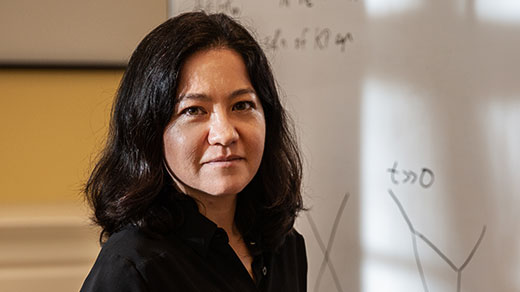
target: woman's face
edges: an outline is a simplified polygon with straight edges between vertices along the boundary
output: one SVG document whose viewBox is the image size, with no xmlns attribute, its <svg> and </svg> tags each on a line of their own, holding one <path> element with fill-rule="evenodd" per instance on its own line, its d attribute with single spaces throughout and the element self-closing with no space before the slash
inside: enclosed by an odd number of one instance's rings
<svg viewBox="0 0 520 292">
<path fill-rule="evenodd" d="M 206 50 L 198 52 L 188 58 L 182 68 L 177 93 L 177 101 L 172 118 L 163 135 L 166 162 L 172 171 L 178 188 L 186 194 L 197 197 L 209 195 L 214 196 L 234 195 L 241 191 L 252 179 L 258 170 L 263 154 L 265 138 L 265 120 L 262 105 L 251 84 L 243 61 L 240 55 L 232 50 L 223 48 Z"/>
</svg>

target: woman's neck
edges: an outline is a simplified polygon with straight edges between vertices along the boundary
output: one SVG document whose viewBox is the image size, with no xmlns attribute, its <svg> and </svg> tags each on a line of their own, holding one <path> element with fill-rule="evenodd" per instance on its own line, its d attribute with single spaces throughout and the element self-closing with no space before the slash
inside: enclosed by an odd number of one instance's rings
<svg viewBox="0 0 520 292">
<path fill-rule="evenodd" d="M 236 227 L 235 220 L 234 221 L 235 215 L 237 196 L 233 195 L 234 196 L 205 196 L 197 198 L 198 202 L 199 212 L 215 223 L 218 226 L 226 231 L 229 239 L 229 244 L 244 266 L 254 281 L 254 277 L 252 269 L 252 263 L 253 259 L 240 233 Z"/>
<path fill-rule="evenodd" d="M 205 196 L 202 198 L 196 198 L 198 201 L 199 212 L 213 222 L 219 227 L 225 230 L 229 237 L 235 237 L 240 235 L 237 229 L 236 230 L 235 219 L 236 202 L 237 196 L 235 195 L 228 195 L 226 196 L 217 196 L 219 197 L 211 196 Z"/>
<path fill-rule="evenodd" d="M 170 173 L 175 183 L 174 185 L 178 191 L 192 197 L 197 203 L 199 212 L 213 222 L 219 227 L 225 230 L 229 237 L 241 236 L 236 228 L 234 220 L 237 200 L 237 194 L 213 195 L 194 189 L 182 183 L 171 173 Z"/>
</svg>

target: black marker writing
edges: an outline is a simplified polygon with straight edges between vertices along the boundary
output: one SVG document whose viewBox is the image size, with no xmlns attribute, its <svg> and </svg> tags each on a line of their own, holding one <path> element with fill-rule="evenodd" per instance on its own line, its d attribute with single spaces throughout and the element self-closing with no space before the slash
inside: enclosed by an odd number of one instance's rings
<svg viewBox="0 0 520 292">
<path fill-rule="evenodd" d="M 315 48 L 321 49 L 322 50 L 327 48 L 329 44 L 329 40 L 331 32 L 330 33 L 330 29 L 325 28 L 325 29 L 316 28 L 315 31 Z"/>
<path fill-rule="evenodd" d="M 310 8 L 314 7 L 315 2 L 324 2 L 321 0 L 279 0 L 279 6 L 282 7 L 290 7 L 292 2 L 297 2 L 296 4 L 300 6 L 304 6 Z M 345 0 L 345 2 L 356 2 L 359 0 Z"/>
<path fill-rule="evenodd" d="M 347 33 L 343 35 L 339 33 L 336 35 L 336 39 L 335 44 L 339 46 L 342 53 L 343 52 L 344 52 L 346 48 L 347 42 L 352 42 L 354 41 L 353 36 L 351 33 Z"/>
<path fill-rule="evenodd" d="M 334 222 L 327 246 L 326 247 L 321 238 L 320 234 L 316 225 L 309 212 L 306 213 L 310 226 L 317 241 L 323 253 L 323 258 L 317 278 L 315 282 L 314 291 L 319 291 L 320 282 L 323 275 L 327 266 L 328 266 L 329 270 L 330 271 L 338 292 L 343 292 L 340 282 L 339 278 L 333 265 L 330 259 L 330 254 L 340 220 L 344 210 L 347 202 L 350 195 L 346 193 L 341 203 L 335 218 Z"/>
<path fill-rule="evenodd" d="M 306 36 L 309 30 L 308 28 L 304 28 L 301 33 L 299 37 L 295 38 L 295 49 L 299 50 L 300 49 L 305 49 L 307 41 Z"/>
<path fill-rule="evenodd" d="M 417 238 L 421 239 L 424 242 L 451 267 L 451 269 L 457 272 L 457 292 L 460 292 L 461 290 L 462 273 L 464 269 L 469 263 L 476 252 L 485 234 L 486 230 L 485 224 L 482 229 L 481 233 L 476 243 L 466 259 L 462 265 L 458 267 L 430 240 L 424 235 L 416 229 L 414 227 L 403 206 L 397 197 L 392 190 L 387 190 L 395 203 L 398 207 L 400 212 L 407 224 L 410 232 L 412 236 L 412 241 L 414 253 L 418 270 L 421 277 L 422 282 L 423 286 L 425 292 L 429 291 L 421 261 L 418 250 L 417 243 Z"/>
<path fill-rule="evenodd" d="M 418 179 L 420 185 L 424 188 L 428 188 L 432 186 L 434 182 L 435 177 L 433 171 L 427 168 L 422 168 L 419 175 L 415 172 L 411 170 L 404 170 L 399 171 L 397 167 L 399 163 L 395 162 L 392 168 L 387 169 L 387 172 L 389 172 L 392 183 L 397 185 L 401 182 L 403 184 L 415 184 Z"/>
<path fill-rule="evenodd" d="M 239 7 L 234 4 L 232 0 L 195 0 L 193 11 L 198 11 L 203 10 L 207 12 L 224 13 L 233 16 L 239 16 L 241 11 Z"/>
<path fill-rule="evenodd" d="M 298 0 L 298 4 L 301 5 L 303 5 L 310 8 L 311 7 L 313 6 L 313 2 L 310 0 Z M 291 1 L 289 0 L 280 0 L 279 5 L 281 7 L 290 7 L 291 3 Z"/>
<path fill-rule="evenodd" d="M 354 43 L 354 38 L 351 32 L 343 33 L 335 33 L 330 29 L 317 27 L 311 30 L 309 27 L 304 27 L 299 34 L 295 37 L 286 36 L 281 28 L 276 29 L 273 34 L 265 37 L 263 43 L 266 49 L 266 50 L 275 51 L 282 49 L 306 50 L 311 48 L 317 51 L 321 51 L 329 49 L 338 48 L 340 52 L 345 52 L 348 43 Z M 307 46 L 311 42 L 313 43 L 312 47 Z"/>
</svg>

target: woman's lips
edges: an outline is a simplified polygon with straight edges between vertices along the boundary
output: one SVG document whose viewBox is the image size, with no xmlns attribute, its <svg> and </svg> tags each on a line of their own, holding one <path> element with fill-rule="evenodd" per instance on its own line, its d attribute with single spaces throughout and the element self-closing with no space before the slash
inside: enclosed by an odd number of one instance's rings
<svg viewBox="0 0 520 292">
<path fill-rule="evenodd" d="M 231 166 L 240 161 L 245 160 L 240 156 L 235 155 L 232 155 L 228 156 L 223 156 L 210 159 L 203 163 L 204 164 L 214 165 L 219 166 Z"/>
</svg>

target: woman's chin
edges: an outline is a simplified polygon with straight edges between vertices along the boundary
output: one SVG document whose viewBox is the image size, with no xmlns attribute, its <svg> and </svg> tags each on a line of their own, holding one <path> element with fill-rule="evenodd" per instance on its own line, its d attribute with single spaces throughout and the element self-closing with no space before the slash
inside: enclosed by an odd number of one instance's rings
<svg viewBox="0 0 520 292">
<path fill-rule="evenodd" d="M 207 194 L 214 197 L 221 197 L 236 196 L 239 192 L 243 190 L 245 186 L 239 186 L 231 184 L 232 185 L 224 185 L 211 188 L 206 191 Z"/>
<path fill-rule="evenodd" d="M 211 185 L 207 185 L 198 187 L 185 185 L 179 189 L 188 195 L 201 199 L 206 198 L 226 198 L 235 196 L 244 189 L 247 184 L 243 183 L 237 183 L 236 181 L 226 182 L 222 182 L 218 183 L 214 181 Z"/>
</svg>

